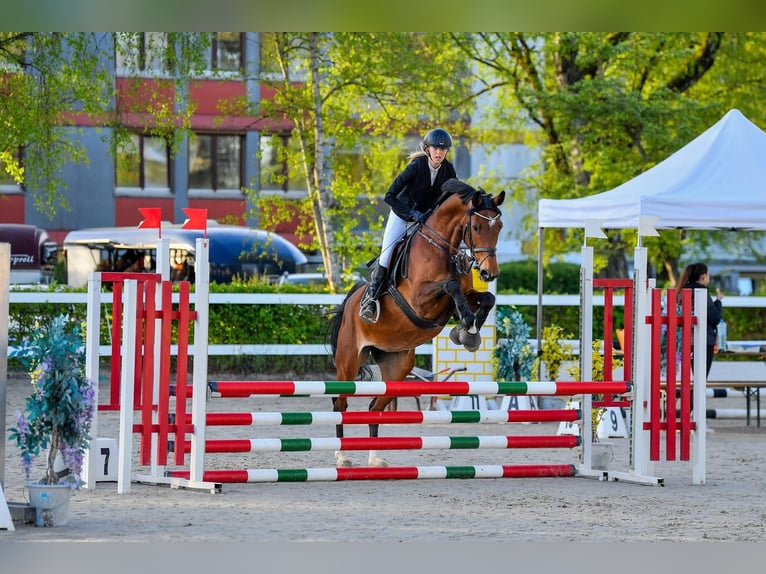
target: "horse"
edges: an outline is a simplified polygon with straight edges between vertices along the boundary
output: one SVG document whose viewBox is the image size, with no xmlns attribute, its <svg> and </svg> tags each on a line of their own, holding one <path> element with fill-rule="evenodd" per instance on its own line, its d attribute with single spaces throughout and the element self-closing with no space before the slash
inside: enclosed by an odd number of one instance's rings
<svg viewBox="0 0 766 574">
<path fill-rule="evenodd" d="M 495 296 L 487 290 L 477 290 L 473 284 L 472 269 L 476 269 L 481 280 L 488 283 L 499 275 L 496 248 L 502 224 L 500 207 L 505 197 L 505 190 L 495 196 L 456 179 L 443 183 L 441 196 L 424 223 L 416 224 L 399 245 L 389 272 L 387 289 L 381 297 L 378 322 L 367 324 L 358 314 L 366 282 L 359 282 L 350 290 L 340 305 L 332 310 L 328 334 L 338 381 L 352 381 L 365 374 L 369 357 L 378 365 L 383 381 L 403 381 L 415 364 L 415 348 L 437 336 L 453 316 L 458 324 L 450 331 L 450 340 L 474 353 L 482 342 L 479 332 L 495 302 Z M 369 411 L 383 411 L 393 398 L 380 396 L 371 399 Z M 346 412 L 348 405 L 347 396 L 333 397 L 333 412 Z M 387 462 L 371 449 L 368 462 L 369 466 L 388 466 Z M 351 466 L 351 462 L 343 451 L 335 451 L 336 467 Z M 378 424 L 369 424 L 370 437 L 378 437 Z M 335 426 L 337 438 L 343 438 L 343 424 Z"/>
</svg>

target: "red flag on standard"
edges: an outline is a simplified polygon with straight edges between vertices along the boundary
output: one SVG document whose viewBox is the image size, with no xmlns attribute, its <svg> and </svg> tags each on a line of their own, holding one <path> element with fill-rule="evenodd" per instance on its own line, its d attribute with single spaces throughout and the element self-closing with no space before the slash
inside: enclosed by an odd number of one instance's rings
<svg viewBox="0 0 766 574">
<path fill-rule="evenodd" d="M 207 209 L 197 208 L 183 208 L 184 213 L 188 216 L 187 220 L 182 225 L 182 229 L 199 229 L 206 232 L 207 222 Z"/>
<path fill-rule="evenodd" d="M 161 208 L 138 208 L 140 213 L 144 216 L 144 220 L 139 223 L 138 228 L 158 228 L 160 237 L 161 237 Z"/>
</svg>

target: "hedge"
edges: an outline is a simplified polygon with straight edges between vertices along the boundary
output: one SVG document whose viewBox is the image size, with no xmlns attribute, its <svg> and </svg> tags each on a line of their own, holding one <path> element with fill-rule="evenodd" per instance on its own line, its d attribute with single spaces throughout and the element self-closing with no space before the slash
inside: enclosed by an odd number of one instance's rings
<svg viewBox="0 0 766 574">
<path fill-rule="evenodd" d="M 327 344 L 328 314 L 329 308 L 315 305 L 210 305 L 209 341 L 212 344 Z M 275 373 L 291 371 L 301 373 L 333 371 L 328 347 L 327 356 L 210 356 L 209 361 L 210 372 L 259 373 Z M 56 315 L 67 313 L 80 320 L 85 321 L 86 308 L 84 304 L 41 304 L 15 303 L 10 305 L 11 323 L 9 333 L 10 346 L 29 333 L 36 320 L 45 321 Z M 766 309 L 738 308 L 726 308 L 724 299 L 724 315 L 728 325 L 729 340 L 763 339 L 766 330 Z M 537 293 L 537 269 L 535 261 L 523 261 L 502 264 L 498 285 L 498 294 L 524 294 Z M 577 294 L 579 290 L 579 266 L 567 263 L 551 263 L 545 270 L 544 294 Z M 263 283 L 210 284 L 211 293 L 240 293 L 257 292 L 280 293 L 319 293 L 327 291 L 317 287 L 289 285 L 273 286 Z M 544 309 L 544 326 L 557 325 L 575 338 L 579 337 L 579 308 L 575 306 L 549 306 Z M 536 331 L 536 305 L 516 307 L 532 330 Z M 594 338 L 602 338 L 603 307 L 595 307 L 594 312 Z M 101 341 L 109 341 L 110 313 L 102 313 Z M 51 286 L 50 291 L 81 292 L 85 290 Z M 622 308 L 615 308 L 615 322 L 618 327 L 622 322 Z M 427 368 L 431 364 L 427 357 L 418 356 L 418 365 Z M 9 370 L 18 367 L 10 360 Z"/>
</svg>

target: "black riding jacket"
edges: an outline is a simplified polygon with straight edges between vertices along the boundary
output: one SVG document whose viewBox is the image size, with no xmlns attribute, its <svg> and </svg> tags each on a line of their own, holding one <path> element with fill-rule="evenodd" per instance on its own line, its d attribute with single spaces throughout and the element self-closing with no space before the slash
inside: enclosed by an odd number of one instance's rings
<svg viewBox="0 0 766 574">
<path fill-rule="evenodd" d="M 722 305 L 721 301 L 712 297 L 708 293 L 707 312 L 707 345 L 714 345 L 717 337 L 717 327 L 722 317 Z M 708 288 L 696 282 L 686 284 L 683 288 L 698 289 L 703 289 L 708 292 Z"/>
<path fill-rule="evenodd" d="M 389 188 L 384 199 L 398 217 L 406 221 L 411 221 L 410 210 L 414 209 L 421 212 L 425 213 L 432 209 L 436 201 L 440 196 L 443 183 L 452 178 L 457 178 L 456 172 L 452 163 L 444 159 L 438 172 L 433 185 L 429 182 L 431 177 L 427 156 L 420 156 L 413 159 L 395 179 Z"/>
</svg>

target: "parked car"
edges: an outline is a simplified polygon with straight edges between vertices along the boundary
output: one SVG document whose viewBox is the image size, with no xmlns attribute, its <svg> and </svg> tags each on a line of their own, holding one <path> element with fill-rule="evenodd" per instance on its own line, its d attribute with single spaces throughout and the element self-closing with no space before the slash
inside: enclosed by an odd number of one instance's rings
<svg viewBox="0 0 766 574">
<path fill-rule="evenodd" d="M 56 263 L 58 246 L 55 242 L 51 240 L 46 230 L 31 225 L 21 224 L 0 224 L 0 242 L 10 243 L 10 284 L 47 284 L 52 281 L 54 268 Z"/>
<path fill-rule="evenodd" d="M 211 282 L 228 283 L 236 276 L 246 279 L 253 277 L 263 277 L 274 281 L 285 272 L 301 272 L 308 261 L 306 257 L 293 243 L 275 233 L 242 226 L 211 224 L 207 230 L 210 246 L 209 253 Z M 75 230 L 69 233 L 64 240 L 67 266 L 67 281 L 70 286 L 85 286 L 90 272 L 98 270 L 109 271 L 137 271 L 154 272 L 156 268 L 156 249 L 158 233 L 156 229 L 140 229 L 132 227 L 113 227 Z M 171 279 L 193 281 L 196 244 L 196 239 L 204 236 L 202 230 L 184 229 L 179 225 L 166 224 L 162 228 L 162 236 L 170 240 Z"/>
<path fill-rule="evenodd" d="M 286 284 L 301 285 L 311 285 L 328 286 L 327 274 L 319 272 L 293 273 L 284 272 L 280 277 L 278 283 L 280 285 Z M 351 279 L 354 283 L 362 279 L 360 275 L 356 273 L 352 273 Z"/>
</svg>

